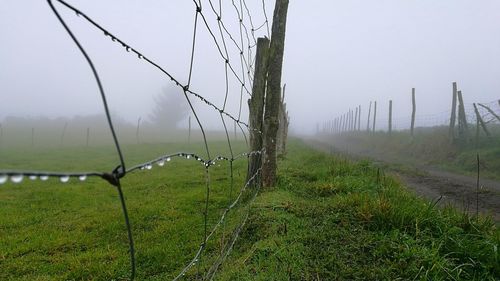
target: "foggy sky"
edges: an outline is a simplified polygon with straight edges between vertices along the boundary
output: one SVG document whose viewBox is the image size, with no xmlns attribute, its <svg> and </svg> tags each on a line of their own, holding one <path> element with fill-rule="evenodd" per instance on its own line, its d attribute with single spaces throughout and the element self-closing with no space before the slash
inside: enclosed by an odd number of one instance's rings
<svg viewBox="0 0 500 281">
<path fill-rule="evenodd" d="M 449 110 L 451 99 L 451 82 L 457 81 L 466 103 L 491 101 L 500 98 L 500 2 L 493 0 L 468 1 L 464 0 L 361 1 L 357 0 L 331 1 L 291 1 L 289 7 L 283 74 L 283 82 L 287 84 L 287 101 L 291 119 L 292 131 L 313 132 L 317 122 L 333 118 L 349 109 L 361 104 L 365 114 L 369 100 L 378 100 L 380 115 L 386 115 L 388 99 L 394 99 L 394 116 L 409 116 L 411 87 L 415 87 L 417 92 L 417 114 L 432 114 Z M 25 116 L 68 116 L 101 113 L 103 109 L 98 91 L 89 68 L 78 50 L 58 22 L 45 1 L 25 1 L 3 0 L 0 9 L 0 120 L 8 115 Z M 187 82 L 195 8 L 191 1 L 73 1 L 67 2 L 79 8 L 115 34 L 149 57 L 157 61 L 183 83 Z M 86 48 L 97 66 L 107 93 L 111 110 L 131 121 L 148 114 L 152 109 L 154 98 L 169 81 L 163 74 L 130 54 L 68 10 L 56 5 Z M 222 107 L 225 89 L 224 65 L 208 33 L 199 22 L 191 89 L 199 92 Z M 230 77 L 230 90 L 227 110 L 238 116 L 240 93 L 234 77 Z M 228 0 L 223 9 L 224 18 L 234 34 L 239 34 L 235 13 Z M 263 22 L 261 0 L 247 0 L 256 27 Z M 218 120 L 200 103 L 196 103 L 204 120 Z M 271 20 L 274 1 L 266 1 L 267 13 Z M 208 1 L 203 1 L 206 15 L 214 16 L 208 10 Z M 260 29 L 256 36 L 266 36 L 265 29 Z M 233 62 L 238 70 L 238 57 L 234 56 Z M 243 105 L 245 109 L 248 95 L 244 94 Z"/>
</svg>

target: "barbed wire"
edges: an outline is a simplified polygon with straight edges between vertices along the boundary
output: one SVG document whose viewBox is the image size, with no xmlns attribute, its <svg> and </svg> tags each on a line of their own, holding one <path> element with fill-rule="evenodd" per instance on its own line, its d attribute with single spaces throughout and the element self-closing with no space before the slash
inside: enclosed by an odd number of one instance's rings
<svg viewBox="0 0 500 281">
<path fill-rule="evenodd" d="M 247 190 L 250 184 L 260 172 L 260 167 L 244 184 L 233 201 L 234 179 L 233 162 L 240 159 L 247 158 L 254 155 L 261 155 L 264 151 L 251 151 L 238 154 L 234 154 L 225 118 L 232 120 L 240 128 L 248 148 L 248 141 L 244 128 L 250 130 L 249 125 L 241 120 L 241 116 L 244 92 L 252 96 L 246 85 L 253 83 L 253 75 L 255 60 L 252 49 L 256 48 L 256 41 L 255 32 L 267 25 L 267 33 L 269 37 L 269 25 L 264 0 L 262 2 L 262 8 L 265 20 L 262 24 L 255 28 L 250 11 L 245 0 L 239 0 L 239 6 L 232 0 L 232 5 L 237 15 L 239 28 L 239 44 L 222 18 L 222 1 L 218 0 L 218 11 L 212 1 L 208 0 L 211 9 L 217 18 L 217 24 L 221 40 L 218 40 L 203 11 L 201 0 L 193 0 L 195 10 L 187 84 L 183 84 L 167 70 L 135 48 L 112 33 L 79 9 L 62 0 L 46 0 L 51 10 L 79 50 L 90 67 L 99 90 L 107 121 L 119 159 L 119 164 L 112 172 L 66 172 L 44 171 L 14 170 L 0 170 L 0 185 L 10 180 L 15 183 L 21 183 L 25 176 L 31 180 L 38 179 L 42 181 L 55 177 L 65 184 L 74 179 L 84 181 L 91 177 L 101 178 L 117 188 L 128 238 L 130 261 L 130 280 L 134 279 L 136 275 L 135 249 L 131 225 L 120 179 L 133 172 L 151 170 L 155 165 L 161 167 L 165 166 L 175 158 L 183 158 L 199 162 L 205 171 L 205 206 L 203 214 L 203 239 L 194 257 L 180 272 L 173 280 L 178 280 L 200 261 L 208 242 L 222 224 L 225 228 L 226 215 L 239 204 L 243 195 Z M 161 155 L 153 159 L 127 168 L 109 109 L 101 79 L 92 60 L 76 36 L 60 14 L 53 2 L 57 2 L 88 22 L 92 26 L 123 47 L 125 51 L 135 54 L 139 60 L 145 61 L 163 74 L 181 89 L 201 132 L 206 158 L 202 158 L 199 154 L 188 152 L 180 152 Z M 190 89 L 195 61 L 197 34 L 199 30 L 199 19 L 203 23 L 221 57 L 225 67 L 225 93 L 223 106 L 220 107 L 197 92 Z M 221 161 L 225 161 L 229 163 L 230 184 L 228 204 L 215 224 L 209 232 L 208 226 L 210 193 L 211 189 L 210 168 Z M 230 155 L 218 155 L 212 158 L 204 127 L 191 100 L 194 97 L 218 112 L 223 126 Z M 241 230 L 248 219 L 249 208 L 243 219 L 233 232 L 226 243 L 222 243 L 221 254 L 208 270 L 206 276 L 212 279 L 216 272 L 231 250 Z M 226 111 L 227 102 L 229 91 L 229 72 L 240 83 L 240 93 L 239 108 L 237 117 Z M 228 51 L 227 41 L 233 42 L 239 52 L 241 74 L 237 73 Z M 247 206 L 249 207 L 259 192 L 259 188 L 254 188 Z M 245 21 L 245 11 L 249 22 L 251 33 Z"/>
</svg>

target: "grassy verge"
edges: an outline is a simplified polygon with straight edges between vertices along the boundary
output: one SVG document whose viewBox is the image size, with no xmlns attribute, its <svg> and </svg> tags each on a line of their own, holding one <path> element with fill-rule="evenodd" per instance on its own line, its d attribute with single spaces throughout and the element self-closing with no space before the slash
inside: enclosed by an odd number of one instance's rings
<svg viewBox="0 0 500 281">
<path fill-rule="evenodd" d="M 498 247 L 500 242 L 500 232 L 488 218 L 471 218 L 452 209 L 437 209 L 431 203 L 420 200 L 391 178 L 383 176 L 368 162 L 352 162 L 313 151 L 296 142 L 290 146 L 287 158 L 281 163 L 277 188 L 263 192 L 253 206 L 250 219 L 227 263 L 217 278 L 221 280 L 498 280 L 500 276 L 500 267 Z"/>
<path fill-rule="evenodd" d="M 481 175 L 493 179 L 500 180 L 500 141 L 500 133 L 496 129 L 492 138 L 481 137 L 477 143 L 472 139 L 466 143 L 459 143 L 451 144 L 448 137 L 448 131 L 447 127 L 434 127 L 432 128 L 418 128 L 415 133 L 415 137 L 412 139 L 408 131 L 402 131 L 394 132 L 390 135 L 384 132 L 368 133 L 364 132 L 347 134 L 328 139 L 328 142 L 333 144 L 337 149 L 344 150 L 394 163 L 404 164 L 412 166 L 417 165 L 430 165 L 437 168 L 469 175 L 475 175 L 477 170 L 477 165 L 476 154 L 480 155 Z"/>
</svg>

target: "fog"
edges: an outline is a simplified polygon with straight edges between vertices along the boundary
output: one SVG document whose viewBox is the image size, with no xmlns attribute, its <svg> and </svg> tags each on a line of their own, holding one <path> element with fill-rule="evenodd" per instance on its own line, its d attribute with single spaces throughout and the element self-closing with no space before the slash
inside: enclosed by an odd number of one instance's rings
<svg viewBox="0 0 500 281">
<path fill-rule="evenodd" d="M 449 110 L 451 99 L 451 82 L 457 81 L 467 103 L 491 101 L 500 98 L 500 17 L 500 2 L 492 0 L 470 1 L 463 0 L 375 1 L 290 1 L 288 17 L 283 74 L 283 83 L 287 84 L 287 100 L 292 132 L 313 133 L 317 124 L 333 118 L 361 104 L 365 115 L 369 101 L 378 100 L 380 114 L 386 115 L 388 99 L 394 100 L 394 116 L 409 116 L 411 87 L 416 87 L 418 114 L 433 114 Z M 69 117 L 103 114 L 102 102 L 90 68 L 45 1 L 25 1 L 3 0 L 0 9 L 0 66 L 0 121 L 9 116 L 26 117 Z M 121 39 L 164 68 L 183 84 L 188 81 L 195 8 L 191 1 L 75 1 L 68 1 Z M 102 79 L 111 112 L 133 125 L 140 118 L 147 120 L 154 109 L 155 97 L 166 87 L 172 86 L 169 78 L 91 26 L 81 17 L 56 3 L 57 8 L 90 55 Z M 224 62 L 204 24 L 199 19 L 191 88 L 222 108 L 225 95 L 225 77 Z M 246 101 L 249 97 L 244 91 L 241 114 L 239 110 L 241 94 L 237 79 L 229 72 L 228 112 L 246 122 L 248 113 Z M 218 113 L 197 100 L 195 104 L 205 127 L 219 130 L 223 129 Z M 230 1 L 223 1 L 223 19 L 231 33 L 240 36 L 237 15 Z M 246 0 L 254 25 L 259 27 L 264 21 L 261 1 Z M 237 51 L 231 43 L 227 42 L 232 63 L 239 74 L 241 67 Z M 217 31 L 216 22 L 207 2 L 202 0 L 211 27 Z M 266 1 L 267 15 L 271 21 L 274 1 Z M 265 36 L 267 32 L 264 26 L 254 36 Z M 177 126 L 187 127 L 185 117 Z"/>
</svg>

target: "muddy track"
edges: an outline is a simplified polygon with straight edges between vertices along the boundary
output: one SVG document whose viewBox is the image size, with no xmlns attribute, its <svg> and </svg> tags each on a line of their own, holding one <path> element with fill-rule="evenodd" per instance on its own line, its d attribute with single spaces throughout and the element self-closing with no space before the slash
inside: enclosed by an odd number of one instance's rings
<svg viewBox="0 0 500 281">
<path fill-rule="evenodd" d="M 415 165 L 411 166 L 406 163 L 402 167 L 401 163 L 393 163 L 379 156 L 376 157 L 363 155 L 349 150 L 349 157 L 355 159 L 371 159 L 385 170 L 396 177 L 418 195 L 432 201 L 439 201 L 437 206 L 444 206 L 451 205 L 460 210 L 465 211 L 471 214 L 476 214 L 476 204 L 480 213 L 491 215 L 496 223 L 500 225 L 500 182 L 492 180 L 480 178 L 479 192 L 476 192 L 477 188 L 477 178 L 444 171 L 432 167 Z M 308 139 L 304 141 L 309 145 L 318 150 L 331 153 L 334 151 L 331 145 L 320 141 Z M 334 150 L 338 153 L 343 153 L 342 151 Z"/>
</svg>

